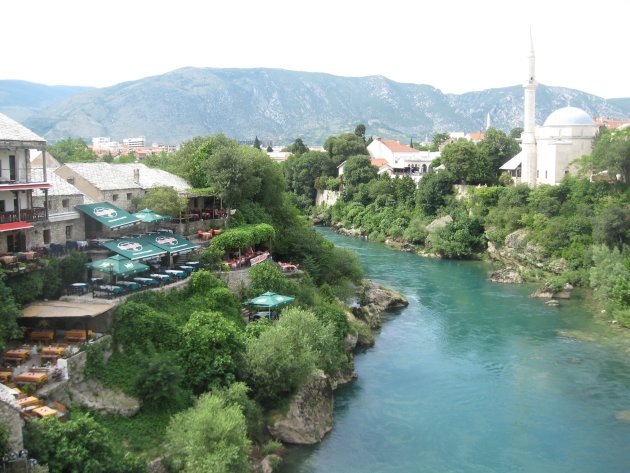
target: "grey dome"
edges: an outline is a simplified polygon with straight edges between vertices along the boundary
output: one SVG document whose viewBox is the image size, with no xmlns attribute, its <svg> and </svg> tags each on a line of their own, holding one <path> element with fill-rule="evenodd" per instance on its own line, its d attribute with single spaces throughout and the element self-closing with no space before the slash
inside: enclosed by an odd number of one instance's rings
<svg viewBox="0 0 630 473">
<path fill-rule="evenodd" d="M 593 120 L 583 109 L 568 106 L 557 110 L 551 113 L 545 121 L 543 126 L 596 126 Z"/>
</svg>

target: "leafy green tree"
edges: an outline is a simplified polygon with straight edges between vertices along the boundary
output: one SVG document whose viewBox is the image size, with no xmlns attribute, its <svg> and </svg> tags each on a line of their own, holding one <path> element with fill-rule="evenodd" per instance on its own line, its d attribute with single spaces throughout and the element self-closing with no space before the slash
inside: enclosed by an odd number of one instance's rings
<svg viewBox="0 0 630 473">
<path fill-rule="evenodd" d="M 88 147 L 84 140 L 80 138 L 72 138 L 68 137 L 61 140 L 55 144 L 48 147 L 48 151 L 61 163 L 78 162 L 95 162 L 97 158 L 96 154 L 90 149 Z"/>
<path fill-rule="evenodd" d="M 363 183 L 367 183 L 376 178 L 378 171 L 376 167 L 371 164 L 371 160 L 368 156 L 356 155 L 358 156 L 353 156 L 347 159 L 344 168 L 344 181 L 347 185 L 354 186 Z"/>
<path fill-rule="evenodd" d="M 228 210 L 236 207 L 243 202 L 252 198 L 260 191 L 262 179 L 254 174 L 253 155 L 261 152 L 248 147 L 243 147 L 234 142 L 226 146 L 220 147 L 214 151 L 205 164 L 205 171 L 209 176 L 208 180 L 211 187 L 227 206 Z"/>
<path fill-rule="evenodd" d="M 123 347 L 126 352 L 146 352 L 155 349 L 162 351 L 174 350 L 180 346 L 181 332 L 179 327 L 173 318 L 168 315 L 157 310 L 146 304 L 133 301 L 128 301 L 118 307 L 114 313 L 113 332 L 115 343 Z M 142 337 L 138 337 L 138 333 L 143 333 Z"/>
<path fill-rule="evenodd" d="M 477 147 L 474 143 L 464 140 L 459 140 L 445 146 L 441 154 L 441 162 L 457 181 L 472 183 L 478 183 L 491 181 L 493 177 L 491 166 L 486 156 L 479 154 Z"/>
<path fill-rule="evenodd" d="M 124 455 L 119 448 L 113 441 L 108 431 L 87 414 L 73 413 L 73 417 L 65 422 L 60 422 L 53 417 L 27 423 L 24 433 L 24 444 L 31 456 L 35 458 L 42 464 L 47 464 L 51 473 L 141 473 L 146 471 L 145 466 L 140 462 Z"/>
<path fill-rule="evenodd" d="M 450 138 L 449 134 L 447 133 L 437 133 L 433 136 L 432 140 L 431 151 L 438 151 L 441 145 Z"/>
<path fill-rule="evenodd" d="M 616 247 L 620 248 L 625 244 L 630 244 L 630 204 L 616 201 L 608 200 L 594 218 L 593 225 L 593 239 L 595 243 L 601 243 L 606 244 L 609 248 Z"/>
<path fill-rule="evenodd" d="M 241 407 L 219 392 L 205 393 L 199 398 L 195 406 L 174 416 L 169 425 L 166 435 L 167 439 L 166 456 L 170 467 L 169 471 L 191 473 L 246 473 L 250 472 L 249 457 L 251 446 L 247 434 L 247 423 Z"/>
<path fill-rule="evenodd" d="M 21 311 L 16 301 L 10 288 L 5 285 L 6 275 L 0 270 L 0 299 L 2 302 L 0 305 L 0 349 L 4 347 L 7 340 L 23 335 L 17 323 L 17 318 L 21 315 Z"/>
<path fill-rule="evenodd" d="M 365 125 L 361 124 L 358 124 L 355 128 L 354 134 L 360 138 L 365 142 L 366 138 L 365 137 L 366 129 Z"/>
<path fill-rule="evenodd" d="M 284 148 L 285 150 L 294 154 L 295 155 L 301 155 L 305 153 L 309 152 L 309 148 L 305 145 L 302 139 L 298 137 L 294 140 L 293 144 L 289 145 L 288 147 Z"/>
<path fill-rule="evenodd" d="M 416 198 L 417 205 L 425 215 L 436 215 L 439 209 L 446 204 L 448 197 L 452 195 L 454 180 L 453 176 L 447 172 L 431 172 L 425 174 L 419 183 Z"/>
<path fill-rule="evenodd" d="M 432 251 L 439 254 L 444 257 L 452 259 L 459 259 L 468 258 L 479 252 L 483 251 L 485 242 L 483 235 L 483 227 L 478 219 L 462 213 L 455 216 L 454 220 L 435 232 L 432 236 L 431 243 L 431 247 Z"/>
<path fill-rule="evenodd" d="M 306 196 L 312 205 L 315 201 L 316 192 L 315 183 L 316 179 L 323 176 L 332 176 L 336 175 L 337 171 L 335 163 L 326 153 L 311 151 L 303 154 L 291 156 L 284 164 L 285 175 L 288 189 L 296 194 Z"/>
<path fill-rule="evenodd" d="M 592 249 L 592 256 L 593 266 L 589 269 L 590 285 L 595 291 L 595 297 L 604 302 L 614 299 L 614 287 L 621 287 L 624 281 L 630 280 L 630 267 L 629 256 L 630 250 L 627 246 L 621 252 L 619 248 L 614 248 L 610 249 L 604 245 L 594 245 Z"/>
<path fill-rule="evenodd" d="M 227 384 L 235 381 L 235 373 L 242 357 L 243 347 L 243 338 L 242 331 L 233 320 L 227 318 L 218 312 L 204 311 L 196 311 L 191 314 L 190 318 L 182 329 L 183 338 L 179 348 L 180 361 L 185 373 L 185 378 L 187 382 L 196 393 L 207 391 L 209 387 Z"/>
<path fill-rule="evenodd" d="M 141 400 L 143 408 L 154 409 L 164 409 L 170 406 L 177 408 L 188 401 L 188 397 L 182 388 L 181 383 L 183 379 L 183 371 L 173 354 L 168 352 L 156 353 L 150 356 L 140 358 L 140 374 L 135 382 L 135 390 L 136 394 Z"/>
<path fill-rule="evenodd" d="M 255 139 L 253 145 L 253 147 L 259 150 L 261 149 L 261 143 L 256 134 Z"/>
<path fill-rule="evenodd" d="M 351 156 L 362 155 L 368 155 L 365 140 L 353 133 L 345 133 L 338 136 L 332 136 L 327 139 L 324 144 L 324 147 L 331 158 L 335 158 L 334 160 L 337 165 Z"/>
<path fill-rule="evenodd" d="M 509 134 L 510 137 L 516 140 L 520 138 L 524 130 L 522 127 L 514 127 L 516 128 L 512 128 Z"/>
<path fill-rule="evenodd" d="M 174 217 L 178 217 L 187 209 L 187 201 L 185 197 L 180 196 L 174 188 L 169 186 L 157 186 L 149 189 L 140 202 L 140 206 L 143 208 L 148 208 L 158 214 Z"/>
<path fill-rule="evenodd" d="M 515 139 L 501 131 L 494 128 L 490 128 L 486 131 L 484 139 L 477 145 L 479 156 L 486 160 L 490 164 L 491 172 L 497 175 L 499 172 L 499 168 L 510 159 L 520 152 L 520 147 L 518 143 Z"/>
<path fill-rule="evenodd" d="M 279 322 L 261 333 L 258 338 L 248 339 L 246 351 L 246 376 L 255 396 L 262 402 L 269 405 L 294 392 L 317 366 L 330 373 L 341 367 L 347 360 L 332 325 L 322 324 L 312 312 L 296 308 L 284 310 Z"/>
<path fill-rule="evenodd" d="M 622 182 L 627 184 L 630 183 L 630 128 L 623 129 L 603 129 L 595 139 L 592 152 L 590 156 L 585 156 L 580 160 L 583 171 L 598 173 L 606 170 L 609 176 L 614 176 L 618 174 Z"/>
</svg>

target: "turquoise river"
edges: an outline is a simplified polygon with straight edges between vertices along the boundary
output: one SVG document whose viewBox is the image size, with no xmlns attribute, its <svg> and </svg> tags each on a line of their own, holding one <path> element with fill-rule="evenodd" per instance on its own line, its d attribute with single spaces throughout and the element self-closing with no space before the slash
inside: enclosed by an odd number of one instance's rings
<svg viewBox="0 0 630 473">
<path fill-rule="evenodd" d="M 548 473 L 630 473 L 630 419 L 622 420 L 630 414 L 630 344 L 626 330 L 615 330 L 593 319 L 577 300 L 564 303 L 558 308 L 546 307 L 542 301 L 528 298 L 531 287 L 490 284 L 487 266 L 481 263 L 432 260 L 392 250 L 380 245 L 322 230 L 325 236 L 339 246 L 357 251 L 367 277 L 400 291 L 411 301 L 407 308 L 386 317 L 374 347 L 356 356 L 355 363 L 359 379 L 335 392 L 335 429 L 316 447 L 290 447 L 280 470 L 284 473 Z"/>
</svg>

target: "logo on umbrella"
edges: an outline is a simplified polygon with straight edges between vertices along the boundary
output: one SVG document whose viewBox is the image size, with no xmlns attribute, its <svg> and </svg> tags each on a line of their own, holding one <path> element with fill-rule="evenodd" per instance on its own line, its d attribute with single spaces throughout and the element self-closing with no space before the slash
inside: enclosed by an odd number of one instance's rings
<svg viewBox="0 0 630 473">
<path fill-rule="evenodd" d="M 167 244 L 172 246 L 177 244 L 178 242 L 177 238 L 171 237 L 163 236 L 161 237 L 156 237 L 155 241 L 156 241 L 157 244 Z"/>
<path fill-rule="evenodd" d="M 144 248 L 143 247 L 140 243 L 136 242 L 121 242 L 116 246 L 120 249 L 126 251 L 130 251 L 135 252 L 140 251 Z"/>
<path fill-rule="evenodd" d="M 117 212 L 115 209 L 107 207 L 97 207 L 93 209 L 93 213 L 98 217 L 102 217 L 112 219 L 110 218 L 114 218 L 117 216 Z"/>
</svg>

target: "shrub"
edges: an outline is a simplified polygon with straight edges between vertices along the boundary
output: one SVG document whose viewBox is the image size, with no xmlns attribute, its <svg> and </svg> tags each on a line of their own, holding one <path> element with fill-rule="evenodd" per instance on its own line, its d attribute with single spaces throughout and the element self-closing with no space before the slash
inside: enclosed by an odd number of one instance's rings
<svg viewBox="0 0 630 473">
<path fill-rule="evenodd" d="M 77 414 L 63 424 L 53 417 L 27 423 L 24 433 L 24 445 L 32 456 L 43 464 L 47 464 L 51 473 L 79 472 L 88 473 L 140 473 L 146 471 L 145 466 L 138 461 L 133 460 L 122 453 L 117 445 L 113 443 L 109 432 L 88 415 L 84 414 Z"/>
<path fill-rule="evenodd" d="M 240 407 L 229 403 L 221 394 L 209 393 L 201 396 L 195 406 L 174 416 L 166 433 L 167 441 L 166 454 L 171 471 L 191 473 L 249 473 L 249 456 L 251 448 L 247 435 L 246 419 Z"/>
<path fill-rule="evenodd" d="M 176 349 L 180 344 L 180 329 L 171 316 L 157 311 L 148 305 L 132 301 L 129 301 L 118 307 L 114 315 L 113 330 L 115 344 L 121 345 L 127 350 L 132 351 L 136 350 L 146 352 L 153 348 L 167 351 Z"/>
<path fill-rule="evenodd" d="M 216 387 L 234 382 L 237 368 L 242 357 L 243 347 L 243 334 L 241 329 L 231 320 L 216 312 L 204 311 L 195 311 L 182 329 L 182 340 L 178 352 L 181 365 L 184 370 L 186 381 L 193 390 L 198 393 L 206 391 L 212 386 Z"/>
<path fill-rule="evenodd" d="M 180 385 L 183 378 L 183 372 L 173 353 L 157 353 L 141 360 L 140 365 L 140 373 L 135 382 L 135 391 L 142 403 L 143 408 L 156 409 L 162 409 L 169 408 L 176 409 L 188 403 L 187 395 Z"/>
<path fill-rule="evenodd" d="M 292 308 L 284 311 L 280 321 L 269 329 L 260 334 L 259 338 L 248 339 L 246 350 L 246 376 L 254 391 L 254 395 L 263 403 L 272 404 L 296 390 L 317 366 L 330 374 L 347 363 L 347 359 L 331 326 L 322 324 L 312 312 L 296 308 Z"/>
</svg>

